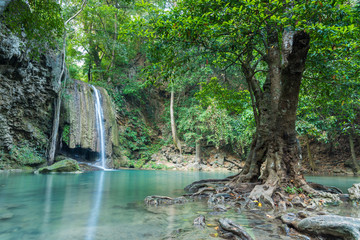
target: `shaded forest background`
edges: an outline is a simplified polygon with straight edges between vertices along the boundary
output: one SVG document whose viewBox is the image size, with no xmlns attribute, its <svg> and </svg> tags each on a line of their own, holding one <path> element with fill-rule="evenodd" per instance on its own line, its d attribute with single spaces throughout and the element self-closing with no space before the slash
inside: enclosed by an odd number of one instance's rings
<svg viewBox="0 0 360 240">
<path fill-rule="evenodd" d="M 31 11 L 24 14 L 14 14 L 13 9 L 24 1 L 12 1 L 2 19 L 8 28 L 18 32 L 18 36 L 33 39 L 23 48 L 40 50 L 44 45 L 61 50 L 65 46 L 66 57 L 65 61 L 71 78 L 106 88 L 116 106 L 121 152 L 129 160 L 118 165 L 142 167 L 150 161 L 153 154 L 158 152 L 165 146 L 176 146 L 180 155 L 185 147 L 193 148 L 199 159 L 212 149 L 234 155 L 240 160 L 245 160 L 256 128 L 253 105 L 246 80 L 234 55 L 239 55 L 245 45 L 240 39 L 251 37 L 251 32 L 246 33 L 246 22 L 237 22 L 236 14 L 242 11 L 231 1 L 198 1 L 212 9 L 213 16 L 202 19 L 190 18 L 186 21 L 177 21 L 177 15 L 187 7 L 174 1 L 165 1 L 89 0 L 85 1 L 63 0 L 60 5 L 50 1 L 29 1 Z M 360 3 L 355 1 L 309 1 L 307 5 L 317 11 L 318 15 L 308 15 L 310 20 L 293 18 L 287 24 L 302 27 L 307 24 L 307 31 L 312 32 L 311 41 L 299 97 L 296 128 L 304 162 L 308 169 L 331 173 L 341 173 L 333 167 L 348 167 L 355 173 L 359 172 L 360 134 L 360 50 L 359 45 Z M 262 85 L 266 82 L 267 67 L 259 61 L 256 75 Z M 78 11 L 82 4 L 86 4 L 81 13 L 64 27 L 64 19 L 68 19 Z M 261 16 L 256 0 L 250 14 Z M 242 35 L 230 36 L 232 31 L 239 31 Z M 280 1 L 270 1 L 275 5 Z M 262 58 L 254 53 L 254 58 Z M 34 54 L 35 61 L 40 56 Z M 281 22 L 282 18 L 273 20 Z"/>
</svg>

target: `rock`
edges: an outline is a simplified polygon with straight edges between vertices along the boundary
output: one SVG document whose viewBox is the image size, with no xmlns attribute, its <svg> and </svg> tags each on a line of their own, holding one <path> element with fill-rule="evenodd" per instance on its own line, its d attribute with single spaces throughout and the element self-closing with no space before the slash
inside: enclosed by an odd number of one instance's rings
<svg viewBox="0 0 360 240">
<path fill-rule="evenodd" d="M 355 183 L 357 184 L 353 184 L 351 188 L 348 189 L 349 196 L 350 200 L 355 201 L 359 201 L 360 199 L 360 183 Z"/>
<path fill-rule="evenodd" d="M 200 215 L 194 220 L 193 224 L 198 227 L 204 228 L 206 225 L 205 220 L 205 216 L 201 215 Z"/>
<path fill-rule="evenodd" d="M 217 160 L 218 165 L 222 166 L 223 164 L 224 166 L 224 162 L 225 158 L 223 154 L 219 154 Z"/>
<path fill-rule="evenodd" d="M 58 90 L 55 85 L 59 75 L 61 63 L 61 58 L 44 47 L 41 51 L 44 54 L 40 56 L 39 62 L 30 58 L 29 54 L 37 54 L 30 50 L 26 52 L 24 50 L 27 43 L 14 35 L 8 33 L 3 23 L 0 29 L 0 150 L 8 151 L 21 143 L 27 143 L 30 149 L 36 148 L 45 152 L 48 144 L 52 129 L 52 106 Z M 17 161 L 22 159 L 16 159 Z"/>
<path fill-rule="evenodd" d="M 75 172 L 80 171 L 80 169 L 79 165 L 76 160 L 71 159 L 67 159 L 59 162 L 54 163 L 53 165 L 44 167 L 37 170 L 34 173 L 38 174 L 39 173 L 61 172 Z"/>
<path fill-rule="evenodd" d="M 199 171 L 202 169 L 201 165 L 199 163 L 191 163 L 189 164 L 188 164 L 187 168 L 189 169 L 187 170 L 192 170 Z"/>
<path fill-rule="evenodd" d="M 61 134 L 63 143 L 67 145 L 62 149 L 70 152 L 75 151 L 80 157 L 90 161 L 96 160 L 98 157 L 100 146 L 97 135 L 96 118 L 94 100 L 94 91 L 90 84 L 76 80 L 70 80 L 65 92 L 67 96 L 62 102 L 62 124 L 61 128 L 63 130 Z M 107 166 L 112 167 L 112 163 L 111 159 L 113 154 L 113 148 L 119 148 L 119 142 L 118 138 L 119 132 L 116 120 L 115 108 L 106 90 L 100 87 L 95 87 L 100 91 L 101 95 L 104 121 L 104 130 L 105 134 Z M 117 158 L 121 156 L 113 156 Z"/>
<path fill-rule="evenodd" d="M 158 154 L 152 154 L 151 157 L 151 161 L 156 162 L 158 158 Z"/>
<path fill-rule="evenodd" d="M 188 200 L 184 197 L 173 198 L 165 196 L 158 196 L 155 195 L 151 196 L 147 196 L 144 201 L 146 205 L 155 205 L 153 206 L 165 205 L 182 204 L 187 202 Z"/>
<path fill-rule="evenodd" d="M 350 240 L 356 240 L 360 239 L 360 220 L 356 218 L 338 216 L 336 215 L 324 215 L 322 216 L 310 217 L 300 221 L 297 228 L 300 231 L 305 232 L 316 235 L 323 235 L 333 237 L 339 237 L 343 239 Z"/>
<path fill-rule="evenodd" d="M 229 219 L 225 218 L 223 219 L 219 219 L 220 229 L 220 235 L 227 238 L 243 240 L 251 240 L 253 239 L 246 231 L 243 227 L 238 225 Z"/>
<path fill-rule="evenodd" d="M 0 221 L 5 220 L 11 219 L 14 215 L 13 213 L 8 212 L 6 213 L 1 213 L 0 216 Z"/>
</svg>

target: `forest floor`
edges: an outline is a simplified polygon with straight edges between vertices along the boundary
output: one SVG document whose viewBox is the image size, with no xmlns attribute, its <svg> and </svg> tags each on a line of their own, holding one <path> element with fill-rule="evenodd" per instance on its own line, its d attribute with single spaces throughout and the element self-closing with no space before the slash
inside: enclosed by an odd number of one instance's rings
<svg viewBox="0 0 360 240">
<path fill-rule="evenodd" d="M 303 158 L 302 165 L 304 169 L 304 174 L 319 175 L 353 175 L 351 153 L 348 141 L 343 138 L 337 141 L 336 144 L 325 144 L 317 142 L 310 142 L 310 152 L 312 156 L 313 160 L 315 164 L 315 170 L 312 170 L 310 166 L 309 155 L 306 144 L 302 145 L 302 152 Z M 360 162 L 360 145 L 358 140 L 355 144 L 355 152 L 357 155 L 357 161 Z"/>
<path fill-rule="evenodd" d="M 162 168 L 176 170 L 182 170 L 221 171 L 225 171 L 238 172 L 243 166 L 246 157 L 226 151 L 212 147 L 203 148 L 202 155 L 201 164 L 196 164 L 195 157 L 195 152 L 193 148 L 188 147 L 184 147 L 182 156 L 173 146 L 164 146 L 160 151 L 152 156 L 151 163 L 147 165 L 150 168 L 156 168 L 156 166 L 162 166 Z M 309 144 L 311 156 L 312 156 L 315 166 L 315 170 L 311 169 L 309 159 L 309 153 L 306 144 L 302 144 L 302 162 L 303 172 L 308 175 L 353 175 L 352 164 L 349 143 L 344 139 L 339 139 L 338 143 L 332 145 L 320 143 L 314 141 Z M 357 160 L 360 162 L 360 148 L 359 144 L 355 144 L 355 149 L 358 154 Z M 303 143 L 304 141 L 299 140 Z"/>
</svg>

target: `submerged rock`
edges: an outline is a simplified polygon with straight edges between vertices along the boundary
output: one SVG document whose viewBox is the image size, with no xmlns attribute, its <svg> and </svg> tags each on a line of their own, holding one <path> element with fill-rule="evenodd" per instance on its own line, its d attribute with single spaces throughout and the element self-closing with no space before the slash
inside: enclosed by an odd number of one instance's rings
<svg viewBox="0 0 360 240">
<path fill-rule="evenodd" d="M 0 213 L 0 222 L 2 220 L 6 220 L 10 219 L 15 215 L 12 213 L 9 212 L 5 213 Z"/>
<path fill-rule="evenodd" d="M 80 169 L 79 165 L 76 160 L 71 159 L 67 159 L 59 162 L 54 163 L 53 165 L 44 167 L 37 170 L 34 173 L 38 174 L 39 173 L 61 172 L 73 172 L 80 171 Z"/>
<path fill-rule="evenodd" d="M 156 205 L 154 206 L 163 205 L 181 204 L 188 202 L 186 201 L 188 200 L 184 197 L 173 198 L 165 196 L 157 196 L 153 195 L 155 196 L 147 196 L 144 201 L 146 205 Z"/>
<path fill-rule="evenodd" d="M 335 215 L 325 215 L 321 216 L 311 217 L 301 220 L 298 225 L 298 230 L 301 231 L 307 232 L 311 234 L 318 235 L 323 235 L 333 237 L 339 237 L 343 239 L 351 240 L 355 240 L 360 239 L 360 219 L 348 217 L 344 217 Z"/>
</svg>

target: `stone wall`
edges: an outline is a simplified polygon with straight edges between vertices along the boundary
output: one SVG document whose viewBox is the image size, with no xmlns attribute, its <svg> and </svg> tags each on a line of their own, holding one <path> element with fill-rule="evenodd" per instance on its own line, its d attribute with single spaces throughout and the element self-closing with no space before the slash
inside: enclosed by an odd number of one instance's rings
<svg viewBox="0 0 360 240">
<path fill-rule="evenodd" d="M 56 95 L 54 90 L 56 79 L 59 73 L 60 59 L 53 54 L 48 53 L 40 56 L 37 60 L 30 59 L 28 55 L 29 51 L 25 52 L 24 49 L 25 44 L 16 37 L 17 36 L 6 34 L 2 30 L 0 33 L 0 151 L 8 151 L 15 145 L 25 142 L 32 147 L 44 152 L 45 153 L 51 131 L 52 117 L 52 105 Z"/>
</svg>

